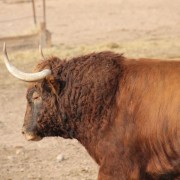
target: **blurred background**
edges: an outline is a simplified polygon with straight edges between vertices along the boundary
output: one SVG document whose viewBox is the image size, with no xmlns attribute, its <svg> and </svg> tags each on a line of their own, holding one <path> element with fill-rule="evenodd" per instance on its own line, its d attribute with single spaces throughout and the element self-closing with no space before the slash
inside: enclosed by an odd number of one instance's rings
<svg viewBox="0 0 180 180">
<path fill-rule="evenodd" d="M 38 44 L 42 45 L 44 54 L 47 58 L 53 56 L 57 56 L 63 59 L 81 55 L 92 52 L 97 52 L 105 50 L 110 50 L 115 52 L 124 53 L 124 56 L 135 58 L 144 57 L 176 60 L 180 59 L 180 1 L 178 0 L 107 0 L 0 0 L 0 47 L 2 50 L 3 42 L 6 41 L 8 53 L 12 63 L 18 68 L 27 72 L 31 70 L 37 64 L 41 57 L 38 51 Z M 42 179 L 79 180 L 94 180 L 97 178 L 98 168 L 94 161 L 90 158 L 85 149 L 75 140 L 65 140 L 61 138 L 46 138 L 39 142 L 27 142 L 21 134 L 21 129 L 26 107 L 26 93 L 27 83 L 21 82 L 10 75 L 7 71 L 0 55 L 0 180 Z"/>
</svg>

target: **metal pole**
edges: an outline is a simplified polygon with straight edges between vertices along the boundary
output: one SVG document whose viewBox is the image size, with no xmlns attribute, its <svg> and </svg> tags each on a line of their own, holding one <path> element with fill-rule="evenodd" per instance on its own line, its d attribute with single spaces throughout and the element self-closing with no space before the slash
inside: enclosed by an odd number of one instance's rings
<svg viewBox="0 0 180 180">
<path fill-rule="evenodd" d="M 46 2 L 47 1 L 43 0 L 43 19 L 45 26 L 45 30 L 46 28 Z"/>
<path fill-rule="evenodd" d="M 34 0 L 32 0 L 32 4 L 33 14 L 34 24 L 37 25 L 36 17 L 36 13 Z"/>
</svg>

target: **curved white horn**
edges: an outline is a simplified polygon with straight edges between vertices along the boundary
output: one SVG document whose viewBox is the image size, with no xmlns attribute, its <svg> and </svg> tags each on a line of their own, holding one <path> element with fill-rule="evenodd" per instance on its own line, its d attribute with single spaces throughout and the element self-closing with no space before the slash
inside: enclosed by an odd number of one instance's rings
<svg viewBox="0 0 180 180">
<path fill-rule="evenodd" d="M 41 45 L 39 45 L 39 51 L 41 55 L 42 59 L 44 59 L 45 61 L 45 59 L 42 49 Z"/>
<path fill-rule="evenodd" d="M 6 49 L 6 45 L 4 42 L 3 53 L 4 61 L 7 68 L 10 73 L 17 78 L 24 81 L 30 82 L 37 81 L 43 79 L 47 76 L 51 74 L 51 70 L 49 69 L 45 69 L 39 72 L 33 73 L 25 73 L 17 69 L 17 68 L 10 64 Z"/>
</svg>

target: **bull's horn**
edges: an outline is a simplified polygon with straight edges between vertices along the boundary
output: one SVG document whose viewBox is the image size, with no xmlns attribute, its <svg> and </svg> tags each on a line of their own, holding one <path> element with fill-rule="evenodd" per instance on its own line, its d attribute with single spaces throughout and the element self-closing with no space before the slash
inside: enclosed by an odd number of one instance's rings
<svg viewBox="0 0 180 180">
<path fill-rule="evenodd" d="M 42 59 L 44 59 L 45 61 L 45 59 L 42 49 L 41 45 L 39 45 L 39 51 L 41 55 Z"/>
<path fill-rule="evenodd" d="M 4 43 L 3 51 L 4 61 L 7 68 L 10 73 L 17 78 L 24 81 L 31 82 L 40 80 L 51 74 L 51 70 L 49 69 L 45 69 L 39 72 L 33 73 L 25 73 L 17 69 L 17 68 L 10 64 L 6 49 L 6 44 Z"/>
</svg>

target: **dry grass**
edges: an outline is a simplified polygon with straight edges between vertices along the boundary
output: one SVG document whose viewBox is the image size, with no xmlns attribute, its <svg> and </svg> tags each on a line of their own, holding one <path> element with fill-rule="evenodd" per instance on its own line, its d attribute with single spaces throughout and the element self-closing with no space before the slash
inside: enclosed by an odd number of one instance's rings
<svg viewBox="0 0 180 180">
<path fill-rule="evenodd" d="M 45 57 L 57 56 L 62 59 L 66 58 L 69 59 L 72 57 L 78 56 L 93 52 L 106 51 L 106 50 L 124 54 L 124 56 L 129 57 L 135 58 L 146 57 L 150 58 L 169 59 L 177 60 L 180 59 L 180 37 L 174 39 L 166 39 L 168 38 L 160 39 L 142 39 L 134 41 L 127 42 L 123 42 L 115 43 L 116 42 L 100 44 L 88 46 L 78 46 L 78 47 L 62 45 L 55 46 L 51 48 L 43 49 Z M 27 72 L 31 72 L 31 71 L 41 58 L 37 47 L 37 50 L 31 50 L 11 52 L 8 51 L 12 63 L 18 68 Z M 16 83 L 18 85 L 22 85 L 22 82 L 17 81 L 12 77 L 8 74 L 1 57 L 0 58 L 0 68 L 1 66 L 0 75 L 0 85 L 2 89 L 2 86 L 12 85 L 12 83 Z M 10 76 L 9 79 L 5 77 Z"/>
</svg>

